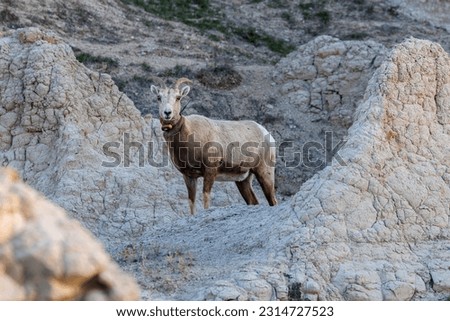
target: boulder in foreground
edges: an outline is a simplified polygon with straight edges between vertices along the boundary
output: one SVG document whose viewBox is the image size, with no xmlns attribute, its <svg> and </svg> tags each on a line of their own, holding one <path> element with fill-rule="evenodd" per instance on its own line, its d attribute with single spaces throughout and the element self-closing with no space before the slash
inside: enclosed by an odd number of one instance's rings
<svg viewBox="0 0 450 321">
<path fill-rule="evenodd" d="M 62 209 L 52 204 L 21 181 L 16 171 L 8 168 L 0 168 L 0 300 L 135 300 L 139 298 L 139 289 L 132 278 L 124 274 L 105 252 L 103 248 L 76 220 L 68 218 Z"/>
</svg>

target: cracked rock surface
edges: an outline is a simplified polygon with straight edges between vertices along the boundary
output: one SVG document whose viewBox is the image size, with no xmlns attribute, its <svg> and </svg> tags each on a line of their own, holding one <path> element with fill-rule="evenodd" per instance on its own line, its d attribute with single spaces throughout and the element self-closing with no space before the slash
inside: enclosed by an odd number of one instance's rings
<svg viewBox="0 0 450 321">
<path fill-rule="evenodd" d="M 0 176 L 0 300 L 136 300 L 139 296 L 138 287 L 131 277 L 124 274 L 105 252 L 100 243 L 75 220 L 68 217 L 62 209 L 52 204 L 21 181 L 17 172 L 8 168 L 1 168 Z"/>
<path fill-rule="evenodd" d="M 328 36 L 320 36 L 302 46 L 279 62 L 275 67 L 272 77 L 277 85 L 276 103 L 266 111 L 266 117 L 271 118 L 270 128 L 279 142 L 291 143 L 285 151 L 280 148 L 277 172 L 277 186 L 280 194 L 294 195 L 303 183 L 321 169 L 330 164 L 335 148 L 346 139 L 348 129 L 353 122 L 353 116 L 356 108 L 362 99 L 369 80 L 380 65 L 386 55 L 387 49 L 382 45 L 374 41 L 344 41 Z M 301 153 L 297 159 L 292 154 L 291 150 Z"/>
<path fill-rule="evenodd" d="M 104 241 L 107 247 L 113 248 L 114 242 L 120 242 L 120 237 L 131 237 L 141 234 L 156 223 L 175 219 L 187 211 L 184 203 L 178 199 L 185 196 L 185 188 L 181 178 L 161 152 L 162 141 L 159 121 L 149 117 L 143 118 L 128 97 L 119 91 L 109 75 L 91 71 L 76 60 L 70 47 L 52 34 L 32 28 L 6 33 L 0 40 L 0 157 L 2 165 L 16 168 L 26 182 L 62 206 Z M 238 192 L 227 183 L 222 189 L 218 182 L 214 199 L 217 206 L 229 205 Z"/>
<path fill-rule="evenodd" d="M 348 133 L 348 141 L 340 152 L 343 163 L 334 162 L 306 182 L 292 199 L 274 208 L 259 208 L 237 207 L 207 211 L 186 221 L 162 227 L 150 236 L 143 236 L 130 260 L 141 261 L 151 273 L 139 275 L 140 283 L 151 280 L 160 287 L 151 288 L 155 297 L 183 299 L 256 300 L 278 299 L 345 300 L 426 300 L 447 299 L 449 291 L 450 245 L 449 231 L 450 175 L 449 151 L 450 131 L 449 115 L 450 61 L 448 54 L 438 45 L 428 41 L 410 39 L 392 49 L 369 82 L 364 96 L 356 111 L 355 120 Z"/>
<path fill-rule="evenodd" d="M 273 85 L 277 97 L 272 107 L 289 109 L 297 122 L 304 116 L 312 128 L 312 117 L 322 117 L 317 122 L 333 121 L 341 127 L 348 140 L 333 161 L 292 192 L 293 196 L 276 207 L 232 205 L 240 198 L 232 184 L 215 185 L 212 209 L 191 217 L 187 216 L 186 192 L 180 176 L 170 165 L 161 167 L 139 164 L 142 143 L 145 153 L 150 143 L 160 157 L 162 142 L 158 121 L 148 117 L 143 118 L 128 97 L 120 92 L 109 75 L 89 70 L 76 60 L 70 47 L 57 36 L 34 28 L 5 32 L 0 39 L 0 158 L 2 165 L 15 168 L 27 183 L 61 206 L 100 239 L 122 268 L 132 273 L 143 290 L 143 299 L 254 300 L 318 299 L 323 300 L 399 300 L 446 299 L 450 290 L 449 277 L 449 220 L 450 189 L 449 154 L 450 58 L 437 43 L 410 38 L 389 52 L 376 42 L 346 42 L 330 37 L 319 37 L 284 59 L 272 69 Z M 283 118 L 272 118 L 269 122 L 283 134 Z M 115 165 L 116 155 L 120 155 L 121 164 Z M 123 148 L 127 139 L 130 149 Z M 320 134 L 320 127 L 312 135 Z"/>
</svg>

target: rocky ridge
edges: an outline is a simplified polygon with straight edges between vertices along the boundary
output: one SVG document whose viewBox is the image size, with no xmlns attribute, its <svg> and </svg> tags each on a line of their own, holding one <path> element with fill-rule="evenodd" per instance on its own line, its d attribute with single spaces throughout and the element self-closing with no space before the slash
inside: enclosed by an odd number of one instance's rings
<svg viewBox="0 0 450 321">
<path fill-rule="evenodd" d="M 160 227 L 150 235 L 144 235 L 134 248 L 129 248 L 134 255 L 129 260 L 142 262 L 148 274 L 137 273 L 140 284 L 152 284 L 147 294 L 151 298 L 242 300 L 304 299 L 317 300 L 400 300 L 447 299 L 450 288 L 449 279 L 449 207 L 450 201 L 448 147 L 450 125 L 448 116 L 449 56 L 439 45 L 428 41 L 411 39 L 395 47 L 370 80 L 363 100 L 356 112 L 356 119 L 349 131 L 347 143 L 340 152 L 341 162 L 335 161 L 306 182 L 292 199 L 275 208 L 258 208 L 236 207 L 206 211 L 195 217 Z"/>
<path fill-rule="evenodd" d="M 323 279 L 312 278 L 319 284 L 331 283 L 326 292 L 326 297 L 352 300 L 367 299 L 371 300 L 386 299 L 406 300 L 421 298 L 444 298 L 448 293 L 448 255 L 444 249 L 448 247 L 449 231 L 449 168 L 447 143 L 449 139 L 448 105 L 449 67 L 449 56 L 438 44 L 411 39 L 395 47 L 370 81 L 363 103 L 358 107 L 355 122 L 349 130 L 349 140 L 340 154 L 348 166 L 342 167 L 336 164 L 325 169 L 314 179 L 307 182 L 293 199 L 294 211 L 305 229 L 298 230 L 302 236 L 298 252 L 294 256 L 296 261 L 290 271 L 311 270 L 311 276 L 321 274 Z M 308 260 L 308 253 L 301 245 L 314 241 L 314 258 Z M 320 237 L 315 236 L 313 230 L 323 232 Z"/>
<path fill-rule="evenodd" d="M 182 180 L 172 167 L 168 158 L 161 155 L 162 140 L 158 122 L 149 117 L 144 119 L 128 97 L 119 91 L 109 75 L 91 71 L 76 60 L 71 49 L 56 36 L 36 29 L 23 29 L 5 35 L 0 41 L 2 53 L 0 82 L 1 100 L 0 125 L 2 165 L 17 168 L 26 182 L 66 209 L 112 248 L 117 237 L 139 235 L 158 222 L 175 219 L 187 211 L 185 204 L 178 199 L 185 198 L 185 189 Z M 226 184 L 224 189 L 218 184 L 215 200 L 216 205 L 230 204 L 233 192 Z M 152 161 L 161 165 L 149 166 Z M 161 195 L 166 195 L 166 201 L 161 200 Z"/>
<path fill-rule="evenodd" d="M 324 146 L 325 132 L 333 132 L 333 144 L 344 141 L 347 129 L 351 124 L 353 111 L 364 90 L 365 84 L 385 52 L 381 47 L 389 48 L 409 36 L 437 41 L 448 51 L 449 35 L 445 28 L 445 13 L 437 20 L 425 12 L 436 13 L 442 1 L 356 0 L 312 2 L 308 0 L 285 1 L 213 0 L 204 2 L 211 9 L 206 13 L 219 12 L 214 16 L 206 16 L 206 20 L 220 18 L 217 24 L 209 29 L 199 28 L 179 22 L 197 8 L 196 4 L 186 7 L 187 12 L 178 12 L 170 18 L 157 11 L 145 11 L 144 2 L 129 0 L 75 1 L 49 0 L 44 2 L 19 0 L 0 3 L 0 27 L 5 29 L 34 26 L 52 30 L 72 47 L 78 59 L 95 71 L 110 74 L 118 87 L 131 99 L 142 114 L 156 114 L 156 106 L 150 93 L 151 76 L 157 74 L 172 81 L 175 77 L 187 76 L 197 80 L 190 94 L 191 103 L 186 111 L 220 119 L 235 119 L 250 118 L 263 123 L 273 133 L 278 142 L 293 141 L 296 149 L 301 151 L 305 144 L 311 142 Z M 267 45 L 256 39 L 265 33 L 272 44 L 278 44 L 278 40 L 288 42 L 294 51 L 284 64 L 288 65 L 294 53 L 309 55 L 302 62 L 323 64 L 312 48 L 309 41 L 324 33 L 340 39 L 364 41 L 348 41 L 349 56 L 344 51 L 326 58 L 323 63 L 344 61 L 331 78 L 326 74 L 328 66 L 318 66 L 319 74 L 311 80 L 303 79 L 302 88 L 291 88 L 288 81 L 282 91 L 279 86 L 272 86 L 272 75 L 278 76 L 280 69 L 273 65 L 283 59 L 283 54 L 269 49 Z M 280 198 L 287 198 L 295 194 L 302 184 L 330 160 L 322 151 L 312 151 L 313 166 L 301 166 L 287 170 L 282 165 L 277 168 L 279 173 L 278 188 Z M 206 72 L 211 80 L 219 81 L 236 72 L 243 81 L 232 89 L 214 88 L 201 79 Z M 292 99 L 281 99 L 286 95 L 292 97 L 296 94 L 301 101 L 307 101 L 311 85 L 315 86 L 312 98 L 315 108 L 310 108 L 305 116 L 300 109 L 291 110 Z M 338 100 L 349 91 L 334 80 L 339 75 L 348 88 L 356 87 L 341 105 Z M 358 45 L 371 42 L 378 44 L 366 53 Z M 353 68 L 352 64 L 361 69 L 348 74 L 355 79 L 346 78 L 347 67 Z M 323 105 L 317 98 L 322 95 Z M 229 28 L 225 32 L 220 26 Z M 335 105 L 341 106 L 334 110 Z"/>
<path fill-rule="evenodd" d="M 322 142 L 327 128 L 334 132 L 336 140 L 348 140 L 333 161 L 322 153 L 313 154 L 313 160 L 328 160 L 328 164 L 312 167 L 278 168 L 280 198 L 287 200 L 276 208 L 232 206 L 240 198 L 232 185 L 215 186 L 212 210 L 201 212 L 197 217 L 187 217 L 186 192 L 179 174 L 169 166 L 157 167 L 139 164 L 141 143 L 146 154 L 150 142 L 160 156 L 161 139 L 158 122 L 149 116 L 143 118 L 130 99 L 119 90 L 110 76 L 102 71 L 92 71 L 77 62 L 71 48 L 55 33 L 33 29 L 3 32 L 0 43 L 0 157 L 2 164 L 15 167 L 26 182 L 63 207 L 99 238 L 123 268 L 133 273 L 144 290 L 143 297 L 153 299 L 259 299 L 303 299 L 394 300 L 447 299 L 449 290 L 448 261 L 449 174 L 448 169 L 448 55 L 438 44 L 412 39 L 398 46 L 386 57 L 388 50 L 376 41 L 343 41 L 323 35 L 302 46 L 274 66 L 241 66 L 236 69 L 243 77 L 240 85 L 226 92 L 195 84 L 193 94 L 194 105 L 191 111 L 218 118 L 240 118 L 247 116 L 264 123 L 274 134 L 279 142 L 293 141 L 299 149 L 307 142 Z M 170 58 L 146 59 L 153 64 L 179 61 L 173 54 Z M 132 143 L 128 157 L 123 150 L 125 137 Z M 202 68 L 194 62 L 207 56 L 191 56 L 188 64 Z M 122 158 L 120 164 L 114 164 L 117 154 Z M 284 165 L 287 159 L 279 159 L 278 163 Z"/>
<path fill-rule="evenodd" d="M 383 45 L 373 41 L 344 41 L 328 36 L 320 36 L 295 50 L 280 61 L 273 70 L 272 78 L 275 83 L 273 105 L 268 105 L 263 114 L 270 129 L 280 146 L 280 159 L 277 170 L 278 190 L 281 195 L 294 195 L 303 183 L 317 172 L 330 164 L 333 155 L 346 139 L 348 129 L 353 122 L 353 115 L 364 94 L 368 82 L 385 57 L 387 50 Z M 283 145 L 290 148 L 283 149 Z"/>
<path fill-rule="evenodd" d="M 162 149 L 163 143 L 158 121 L 149 115 L 142 117 L 129 98 L 120 92 L 109 75 L 91 71 L 75 60 L 71 49 L 55 34 L 34 29 L 22 29 L 5 35 L 2 39 L 3 66 L 0 85 L 2 89 L 1 135 L 2 165 L 17 168 L 26 182 L 69 211 L 99 237 L 112 249 L 118 236 L 137 237 L 159 223 L 177 219 L 187 212 L 185 185 Z M 300 48 L 278 64 L 273 73 L 274 84 L 270 95 L 279 97 L 272 105 L 264 106 L 259 114 L 244 106 L 232 112 L 239 118 L 251 116 L 260 121 L 271 130 L 279 144 L 294 142 L 278 162 L 277 185 L 279 196 L 294 194 L 301 183 L 325 166 L 324 157 L 332 158 L 327 152 L 324 132 L 335 128 L 333 140 L 338 141 L 344 137 L 353 112 L 373 71 L 377 68 L 385 52 L 384 46 L 371 42 L 341 42 L 337 39 L 323 36 Z M 213 191 L 213 206 L 225 206 L 243 202 L 234 185 L 217 182 Z M 320 142 L 324 147 L 313 159 L 321 161 L 320 165 L 305 166 L 305 159 L 298 159 L 298 163 L 286 167 L 308 142 Z M 234 91 L 237 97 L 242 97 L 249 88 L 246 81 Z M 201 105 L 208 110 L 208 99 Z M 259 193 L 260 202 L 265 202 L 264 197 Z M 353 73 L 346 73 L 347 68 L 353 68 Z M 229 105 L 236 106 L 240 104 L 232 101 Z"/>
<path fill-rule="evenodd" d="M 131 277 L 124 274 L 105 252 L 101 244 L 75 220 L 67 216 L 62 209 L 52 204 L 21 181 L 16 171 L 2 168 L 0 174 L 0 300 L 136 300 L 140 297 L 137 285 Z"/>
</svg>

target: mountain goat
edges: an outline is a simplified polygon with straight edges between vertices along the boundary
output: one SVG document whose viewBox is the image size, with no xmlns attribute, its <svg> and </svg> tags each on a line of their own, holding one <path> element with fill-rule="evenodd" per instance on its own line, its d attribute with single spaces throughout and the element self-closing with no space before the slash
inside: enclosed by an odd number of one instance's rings
<svg viewBox="0 0 450 321">
<path fill-rule="evenodd" d="M 214 181 L 234 181 L 244 199 L 248 205 L 257 205 L 258 201 L 252 187 L 252 182 L 254 175 L 261 186 L 268 203 L 272 206 L 277 204 L 274 185 L 276 153 L 274 139 L 264 127 L 253 121 L 235 121 L 215 120 L 199 115 L 182 116 L 180 111 L 182 98 L 188 95 L 191 87 L 183 84 L 192 82 L 186 78 L 179 78 L 172 88 L 168 88 L 162 80 L 158 80 L 160 87 L 152 85 L 151 92 L 157 96 L 159 107 L 159 116 L 164 138 L 168 144 L 171 161 L 182 174 L 187 188 L 191 215 L 195 213 L 195 203 L 197 184 L 197 179 L 203 176 L 203 204 L 205 209 L 209 208 L 210 200 L 210 194 Z"/>
</svg>

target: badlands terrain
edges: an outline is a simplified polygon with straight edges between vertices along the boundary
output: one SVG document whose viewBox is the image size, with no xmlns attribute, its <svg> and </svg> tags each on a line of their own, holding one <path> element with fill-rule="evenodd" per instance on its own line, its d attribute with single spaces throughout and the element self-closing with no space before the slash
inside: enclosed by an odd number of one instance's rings
<svg viewBox="0 0 450 321">
<path fill-rule="evenodd" d="M 450 295 L 450 148 L 450 2 L 434 0 L 272 1 L 221 1 L 45 0 L 3 0 L 0 4 L 0 190 L 0 299 L 280 300 L 447 300 Z M 198 201 L 198 215 L 189 216 L 186 188 L 180 175 L 165 157 L 155 98 L 149 91 L 154 75 L 170 83 L 180 76 L 194 80 L 185 114 L 196 113 L 218 119 L 253 119 L 266 126 L 277 142 L 276 186 L 279 206 L 269 207 L 257 189 L 261 205 L 247 207 L 232 183 L 215 183 L 210 210 L 203 210 Z M 118 164 L 112 155 L 121 155 Z"/>
</svg>

